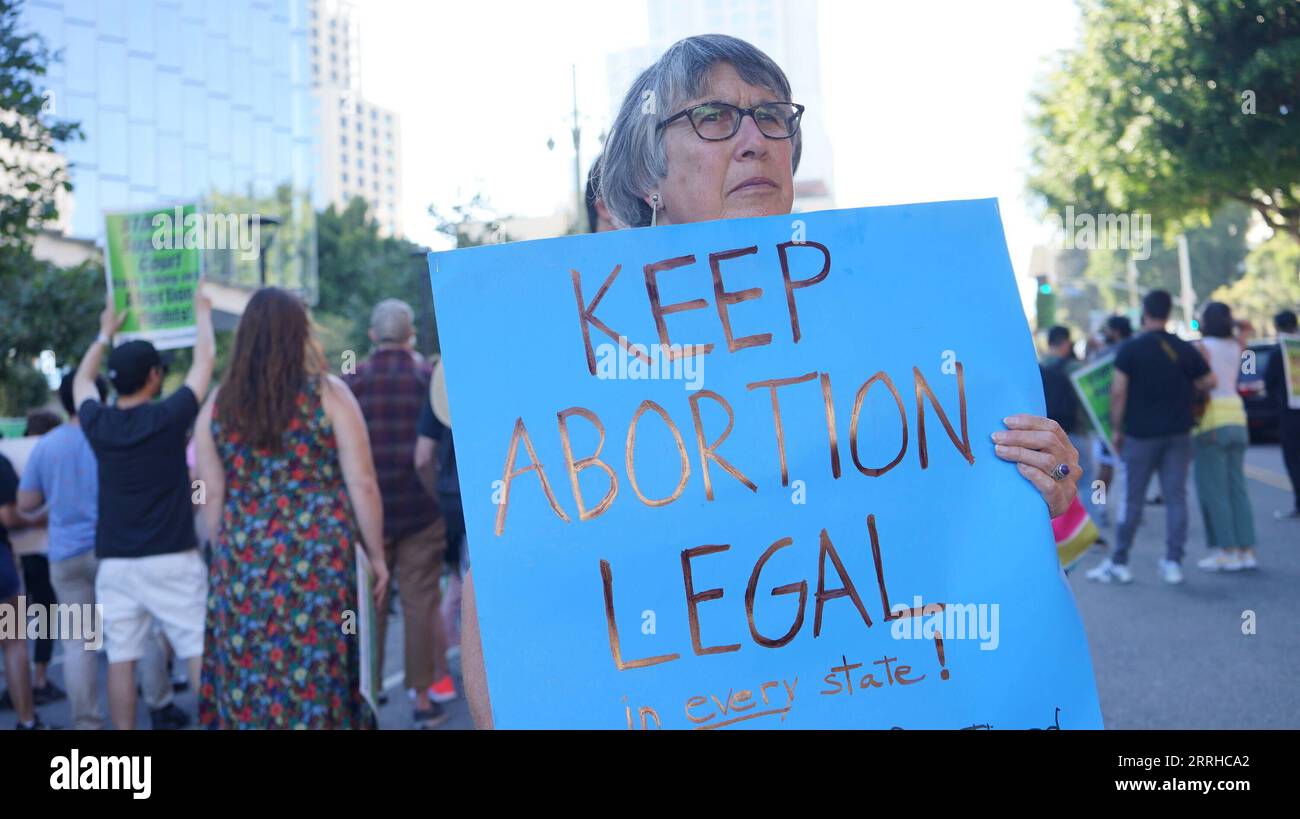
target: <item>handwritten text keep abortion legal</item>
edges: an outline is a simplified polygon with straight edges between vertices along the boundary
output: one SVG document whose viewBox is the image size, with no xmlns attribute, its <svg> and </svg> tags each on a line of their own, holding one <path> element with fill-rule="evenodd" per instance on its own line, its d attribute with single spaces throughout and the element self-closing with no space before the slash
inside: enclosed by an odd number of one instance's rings
<svg viewBox="0 0 1300 819">
<path fill-rule="evenodd" d="M 572 491 L 573 515 L 561 503 L 545 466 L 539 460 L 522 416 L 516 419 L 506 452 L 495 532 L 499 537 L 507 525 L 510 494 L 519 478 L 533 472 L 555 516 L 566 522 L 594 520 L 618 501 L 621 487 L 627 487 L 638 502 L 657 509 L 680 499 L 698 470 L 699 488 L 710 502 L 714 497 L 713 482 L 725 474 L 756 493 L 762 490 L 745 472 L 742 456 L 723 450 L 735 420 L 733 404 L 727 397 L 704 388 L 690 395 L 679 410 L 690 412 L 685 434 L 668 409 L 653 400 L 643 400 L 627 420 L 623 477 L 601 457 L 606 437 L 605 419 L 590 409 L 576 405 L 558 410 L 556 429 L 564 455 L 562 470 Z M 724 351 L 713 344 L 675 344 L 670 337 L 669 316 L 711 307 L 705 297 L 663 305 L 658 279 L 671 271 L 696 275 L 711 291 L 727 354 L 775 343 L 799 344 L 803 334 L 798 311 L 798 291 L 815 286 L 833 286 L 831 249 L 815 241 L 779 243 L 775 248 L 789 325 L 767 332 L 736 337 L 730 314 L 739 305 L 765 297 L 764 287 L 729 291 L 723 273 L 728 261 L 758 253 L 758 246 L 719 250 L 702 259 L 690 254 L 646 264 L 642 269 L 649 311 L 664 358 L 670 363 L 684 357 L 714 355 Z M 858 474 L 877 480 L 895 468 L 907 454 L 911 439 L 908 405 L 890 373 L 878 371 L 856 386 L 848 416 L 848 456 Z M 814 371 L 751 382 L 745 388 L 768 394 L 774 431 L 770 456 L 779 462 L 782 487 L 788 486 L 787 447 L 809 442 L 807 434 L 788 435 L 782 418 L 781 398 L 785 389 L 818 389 L 824 408 L 823 440 L 829 473 L 838 480 L 843 472 L 832 373 Z M 609 326 L 599 316 L 600 302 L 625 270 L 617 264 L 590 297 L 581 271 L 570 271 L 581 343 L 573 353 L 585 356 L 591 376 L 598 375 L 593 331 L 603 334 L 648 367 L 653 363 L 646 346 L 630 343 L 626 334 Z M 928 467 L 927 400 L 949 439 L 967 461 L 974 465 L 968 432 L 963 364 L 955 361 L 960 436 L 919 368 L 913 367 L 904 387 L 915 399 L 915 451 L 922 469 Z M 635 462 L 637 433 L 650 414 L 657 416 L 674 442 L 679 461 L 679 479 L 673 491 L 664 497 L 648 497 L 638 482 Z M 874 625 L 867 603 L 845 568 L 829 531 L 821 529 L 812 628 L 815 637 L 821 633 L 824 606 L 844 597 L 856 608 L 865 627 Z M 896 406 L 899 447 L 893 460 L 879 465 L 864 464 L 859 456 L 858 435 L 864 401 L 872 388 L 888 391 Z M 754 622 L 754 608 L 764 566 L 776 552 L 793 544 L 789 536 L 776 538 L 753 566 L 745 592 L 745 610 L 753 643 L 768 648 L 780 648 L 796 637 L 804 625 L 809 587 L 807 579 L 770 589 L 772 595 L 798 594 L 799 602 L 791 626 L 783 635 L 763 635 Z M 700 605 L 724 597 L 725 589 L 695 589 L 692 561 L 730 550 L 730 544 L 704 544 L 682 550 L 680 557 L 692 652 L 700 656 L 740 651 L 741 644 L 707 645 L 697 616 Z M 614 572 L 610 560 L 600 560 L 610 653 L 619 670 L 644 668 L 681 659 L 680 653 L 625 659 L 615 621 Z M 865 524 L 870 541 L 883 622 L 933 611 L 890 606 L 875 514 L 867 514 Z M 853 682 L 864 687 L 916 683 L 925 677 L 909 678 L 912 668 L 885 660 L 878 672 Z M 568 427 L 578 418 L 596 428 L 599 442 L 594 453 L 574 453 Z M 578 477 L 587 469 L 600 469 L 608 478 L 608 490 L 598 499 L 585 498 Z M 727 418 L 721 431 L 706 429 L 701 405 L 715 404 Z M 799 278 L 791 269 L 814 261 L 814 274 Z M 939 662 L 944 663 L 942 634 L 934 634 Z M 751 456 L 759 456 L 751 441 L 745 448 Z M 835 671 L 825 681 L 837 686 Z M 828 562 L 836 577 L 827 581 Z M 521 445 L 529 460 L 521 464 Z"/>
</svg>

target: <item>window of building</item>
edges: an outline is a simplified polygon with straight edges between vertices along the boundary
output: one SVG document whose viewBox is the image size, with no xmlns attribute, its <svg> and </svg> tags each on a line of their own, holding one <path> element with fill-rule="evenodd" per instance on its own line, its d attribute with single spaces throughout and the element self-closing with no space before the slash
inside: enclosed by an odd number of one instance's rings
<svg viewBox="0 0 1300 819">
<path fill-rule="evenodd" d="M 341 134 L 340 139 L 340 144 L 344 146 L 348 145 L 347 141 L 347 137 Z"/>
<path fill-rule="evenodd" d="M 342 171 L 341 176 L 341 181 L 346 184 L 347 183 L 349 178 L 347 173 Z"/>
</svg>

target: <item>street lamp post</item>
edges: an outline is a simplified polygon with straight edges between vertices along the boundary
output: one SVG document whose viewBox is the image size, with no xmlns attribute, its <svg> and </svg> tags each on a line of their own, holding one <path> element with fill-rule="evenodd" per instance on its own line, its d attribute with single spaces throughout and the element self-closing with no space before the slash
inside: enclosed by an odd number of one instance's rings
<svg viewBox="0 0 1300 819">
<path fill-rule="evenodd" d="M 273 241 L 276 229 L 283 223 L 278 217 L 255 214 L 253 218 L 257 220 L 260 238 L 259 255 L 259 287 L 265 287 L 267 283 L 266 268 L 267 251 Z"/>
</svg>

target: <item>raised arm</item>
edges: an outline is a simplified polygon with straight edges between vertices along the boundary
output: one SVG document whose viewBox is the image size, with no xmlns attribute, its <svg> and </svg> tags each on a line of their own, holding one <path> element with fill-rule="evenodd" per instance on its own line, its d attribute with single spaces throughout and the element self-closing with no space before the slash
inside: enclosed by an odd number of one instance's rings
<svg viewBox="0 0 1300 819">
<path fill-rule="evenodd" d="M 360 528 L 364 546 L 376 576 L 376 604 L 382 611 L 388 587 L 388 574 L 384 552 L 382 503 L 364 416 L 353 394 L 342 380 L 332 375 L 326 375 L 322 388 L 322 399 L 325 411 L 335 431 L 343 477 Z"/>
<path fill-rule="evenodd" d="M 211 300 L 203 293 L 201 282 L 195 294 L 194 304 L 197 336 L 193 351 L 192 364 L 186 376 L 184 383 L 194 394 L 199 403 L 203 402 L 209 386 L 213 368 L 215 352 L 215 343 L 211 312 Z"/>
<path fill-rule="evenodd" d="M 112 336 L 119 330 L 127 312 L 116 313 L 111 296 L 106 296 L 106 305 L 100 316 L 99 334 L 80 361 L 74 379 L 73 387 L 74 405 L 78 410 L 84 401 L 91 399 L 98 399 L 99 394 L 95 384 L 95 379 L 99 372 L 104 351 L 110 345 Z"/>
</svg>

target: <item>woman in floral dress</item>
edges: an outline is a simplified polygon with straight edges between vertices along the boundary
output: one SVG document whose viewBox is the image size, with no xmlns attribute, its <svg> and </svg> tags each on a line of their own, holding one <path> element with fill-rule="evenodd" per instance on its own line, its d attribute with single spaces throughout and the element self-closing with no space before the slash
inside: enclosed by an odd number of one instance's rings
<svg viewBox="0 0 1300 819">
<path fill-rule="evenodd" d="M 212 728 L 373 728 L 374 718 L 358 691 L 360 673 L 354 548 L 365 547 L 376 577 L 378 611 L 389 582 L 383 556 L 382 509 L 363 414 L 344 382 L 326 373 L 324 358 L 312 333 L 307 309 L 294 294 L 268 287 L 254 294 L 241 319 L 225 379 L 195 423 L 199 474 L 206 492 L 203 510 L 209 531 L 214 533 L 199 710 L 200 725 Z"/>
</svg>

